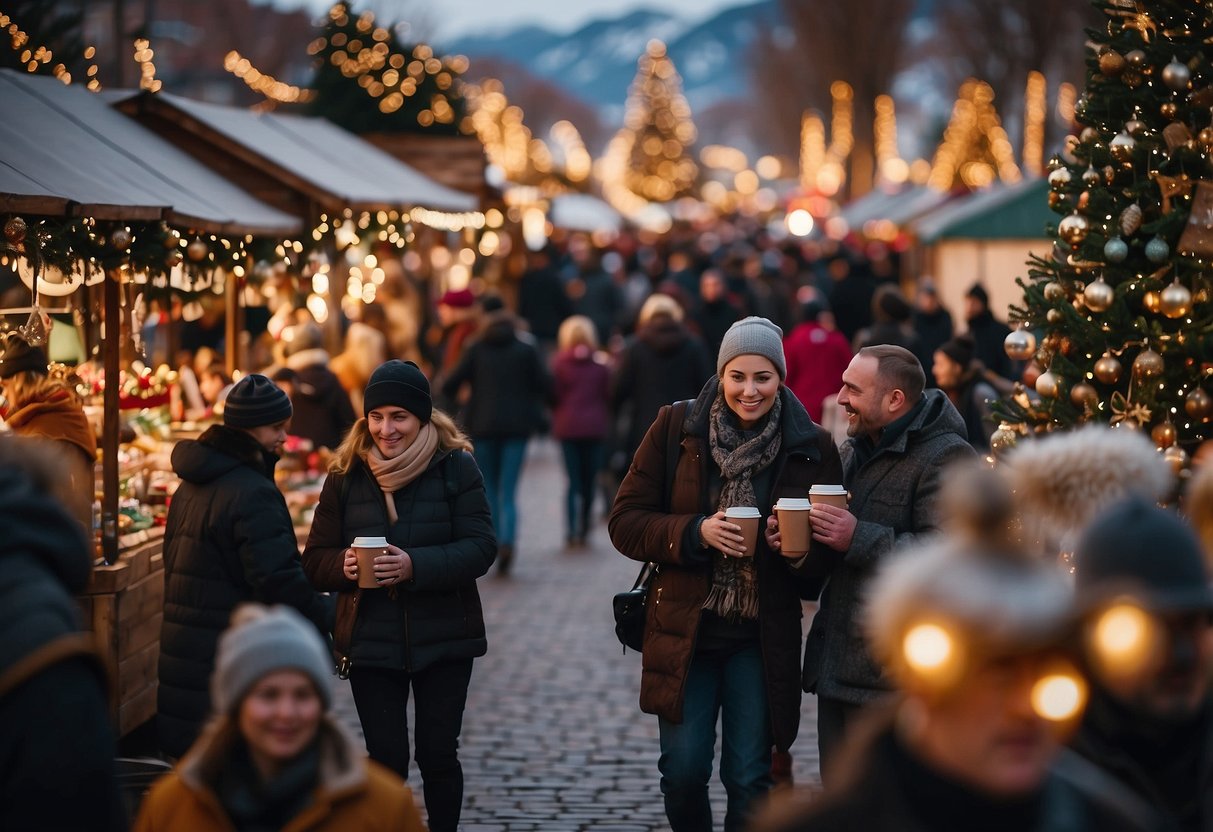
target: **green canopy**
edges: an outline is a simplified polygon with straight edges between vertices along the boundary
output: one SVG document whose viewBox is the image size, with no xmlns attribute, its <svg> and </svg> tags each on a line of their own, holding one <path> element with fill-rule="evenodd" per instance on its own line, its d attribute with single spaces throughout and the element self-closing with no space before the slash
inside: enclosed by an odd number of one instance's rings
<svg viewBox="0 0 1213 832">
<path fill-rule="evenodd" d="M 1043 239 L 1048 237 L 1047 226 L 1057 221 L 1057 216 L 1048 206 L 1048 184 L 1045 178 L 1034 178 L 1007 186 L 995 186 L 951 202 L 913 223 L 911 230 L 922 244 L 932 244 L 945 239 Z"/>
</svg>

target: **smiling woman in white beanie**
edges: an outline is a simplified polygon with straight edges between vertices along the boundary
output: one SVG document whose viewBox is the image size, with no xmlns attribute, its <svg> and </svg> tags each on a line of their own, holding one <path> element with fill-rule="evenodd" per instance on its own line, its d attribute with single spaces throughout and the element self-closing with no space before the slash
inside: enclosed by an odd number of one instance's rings
<svg viewBox="0 0 1213 832">
<path fill-rule="evenodd" d="M 236 610 L 231 627 L 220 638 L 211 695 L 216 708 L 215 718 L 173 772 L 158 781 L 145 800 L 136 823 L 136 832 L 229 830 L 402 830 L 414 832 L 425 829 L 409 789 L 393 772 L 365 758 L 357 743 L 331 714 L 333 672 L 325 644 L 310 623 L 290 607 L 249 604 Z"/>
<path fill-rule="evenodd" d="M 718 722 L 722 722 L 720 772 L 728 797 L 724 829 L 742 829 L 754 803 L 772 787 L 772 748 L 785 753 L 797 735 L 800 709 L 801 585 L 796 578 L 830 555 L 813 543 L 809 556 L 781 557 L 781 538 L 772 517 L 775 500 L 785 497 L 804 499 L 813 483 L 842 483 L 842 469 L 836 446 L 784 384 L 786 369 L 781 329 L 765 318 L 750 317 L 734 323 L 723 337 L 717 359 L 717 371 L 694 400 L 663 408 L 638 449 L 618 493 L 608 525 L 615 548 L 635 560 L 656 562 L 660 568 L 650 588 L 643 651 L 640 709 L 659 716 L 661 789 L 672 832 L 713 829 L 708 789 Z M 741 525 L 724 510 L 739 507 L 767 520 L 767 533 L 745 543 Z M 666 460 L 673 448 L 678 459 Z"/>
</svg>

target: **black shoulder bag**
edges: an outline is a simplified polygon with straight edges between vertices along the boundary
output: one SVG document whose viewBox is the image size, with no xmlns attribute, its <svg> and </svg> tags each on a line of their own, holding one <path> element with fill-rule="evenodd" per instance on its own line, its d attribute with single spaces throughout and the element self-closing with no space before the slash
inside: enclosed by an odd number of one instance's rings
<svg viewBox="0 0 1213 832">
<path fill-rule="evenodd" d="M 653 577 L 658 571 L 657 563 L 647 562 L 642 566 L 631 590 L 618 593 L 613 597 L 613 609 L 615 621 L 615 631 L 625 653 L 628 647 L 639 653 L 642 648 L 646 619 L 646 608 L 649 586 Z M 689 402 L 682 401 L 671 404 L 672 410 L 667 432 L 665 479 L 662 492 L 662 510 L 668 512 L 670 495 L 680 452 L 682 425 Z"/>
</svg>

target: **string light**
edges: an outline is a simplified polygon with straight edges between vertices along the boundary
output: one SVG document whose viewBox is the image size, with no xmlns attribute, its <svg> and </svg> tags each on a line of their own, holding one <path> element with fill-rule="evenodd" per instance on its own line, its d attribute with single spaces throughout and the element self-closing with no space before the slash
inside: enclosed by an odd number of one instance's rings
<svg viewBox="0 0 1213 832">
<path fill-rule="evenodd" d="M 153 61 L 154 53 L 147 38 L 137 38 L 134 42 L 134 59 L 140 68 L 140 88 L 152 92 L 158 92 L 163 85 L 155 76 L 156 69 Z"/>
<path fill-rule="evenodd" d="M 880 177 L 888 182 L 898 184 L 905 182 L 909 175 L 909 165 L 899 156 L 895 105 L 891 95 L 879 95 L 875 101 L 874 139 L 877 168 Z"/>
<path fill-rule="evenodd" d="M 1047 109 L 1047 87 L 1044 75 L 1036 71 L 1029 72 L 1025 95 L 1024 132 L 1022 158 L 1025 171 L 1034 176 L 1041 176 L 1044 171 L 1044 140 Z"/>
<path fill-rule="evenodd" d="M 800 182 L 802 190 L 809 192 L 816 188 L 818 175 L 825 161 L 825 134 L 824 123 L 818 114 L 806 111 L 801 118 L 800 167 Z"/>
<path fill-rule="evenodd" d="M 259 71 L 237 51 L 232 50 L 225 56 L 223 64 L 225 70 L 239 78 L 254 91 L 274 101 L 282 103 L 305 103 L 315 98 L 315 92 L 282 82 L 270 75 Z"/>
</svg>

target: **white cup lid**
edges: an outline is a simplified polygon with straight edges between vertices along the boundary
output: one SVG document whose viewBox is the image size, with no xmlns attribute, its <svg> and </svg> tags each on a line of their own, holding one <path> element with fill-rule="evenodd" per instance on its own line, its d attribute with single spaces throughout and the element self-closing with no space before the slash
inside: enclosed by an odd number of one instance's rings
<svg viewBox="0 0 1213 832">
<path fill-rule="evenodd" d="M 775 509 L 786 510 L 808 510 L 812 507 L 809 499 L 805 498 L 783 497 L 778 500 L 775 505 Z"/>
<path fill-rule="evenodd" d="M 761 512 L 756 507 L 744 506 L 734 506 L 726 509 L 725 513 L 727 517 L 744 518 L 757 518 L 761 517 Z"/>
<path fill-rule="evenodd" d="M 810 494 L 816 493 L 819 494 L 847 494 L 846 489 L 842 485 L 816 484 L 810 487 Z"/>
<path fill-rule="evenodd" d="M 352 547 L 357 548 L 386 548 L 387 542 L 385 537 L 379 537 L 356 537 L 352 543 Z"/>
</svg>

